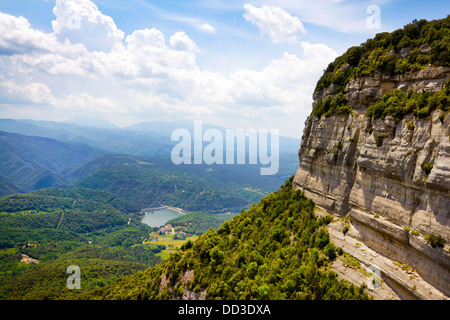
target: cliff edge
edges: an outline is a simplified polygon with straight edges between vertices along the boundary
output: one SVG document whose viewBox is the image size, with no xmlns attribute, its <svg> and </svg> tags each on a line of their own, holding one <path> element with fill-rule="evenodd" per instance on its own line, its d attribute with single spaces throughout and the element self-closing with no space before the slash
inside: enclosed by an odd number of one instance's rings
<svg viewBox="0 0 450 320">
<path fill-rule="evenodd" d="M 300 163 L 293 182 L 293 189 L 300 189 L 320 207 L 339 218 L 350 217 L 352 232 L 342 234 L 357 239 L 379 254 L 412 268 L 429 284 L 441 292 L 444 298 L 450 296 L 450 168 L 450 120 L 449 105 L 450 69 L 448 57 L 449 46 L 448 41 L 450 18 L 429 22 L 423 20 L 417 21 L 389 34 L 380 34 L 358 47 L 353 47 L 329 66 L 317 86 L 314 94 L 313 111 L 306 121 L 299 154 Z M 427 37 L 431 28 L 435 28 L 441 36 Z M 427 298 L 410 289 L 406 288 L 415 298 Z M 440 47 L 443 41 L 447 46 Z"/>
</svg>

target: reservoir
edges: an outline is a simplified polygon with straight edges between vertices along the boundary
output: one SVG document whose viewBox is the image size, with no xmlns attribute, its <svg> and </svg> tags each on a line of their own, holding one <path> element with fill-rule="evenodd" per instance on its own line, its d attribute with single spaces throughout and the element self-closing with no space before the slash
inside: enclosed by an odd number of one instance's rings
<svg viewBox="0 0 450 320">
<path fill-rule="evenodd" d="M 162 208 L 164 209 L 155 210 L 152 212 L 146 212 L 144 217 L 141 221 L 151 227 L 160 227 L 165 225 L 167 221 L 182 216 L 181 214 L 176 211 L 166 208 Z"/>
</svg>

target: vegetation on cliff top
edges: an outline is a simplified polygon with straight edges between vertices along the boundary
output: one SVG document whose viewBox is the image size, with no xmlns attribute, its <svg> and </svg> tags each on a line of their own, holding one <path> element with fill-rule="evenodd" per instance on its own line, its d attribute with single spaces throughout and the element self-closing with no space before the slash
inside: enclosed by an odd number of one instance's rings
<svg viewBox="0 0 450 320">
<path fill-rule="evenodd" d="M 450 15 L 444 19 L 429 21 L 424 19 L 416 20 L 400 29 L 394 31 L 390 33 L 386 32 L 380 33 L 358 46 L 351 47 L 345 53 L 329 64 L 316 86 L 315 91 L 327 88 L 333 83 L 336 87 L 336 93 L 343 92 L 346 84 L 351 80 L 359 77 L 374 76 L 377 72 L 392 75 L 418 71 L 429 64 L 450 67 Z"/>
<path fill-rule="evenodd" d="M 390 33 L 380 33 L 358 46 L 349 48 L 345 53 L 330 63 L 316 85 L 315 92 L 333 86 L 334 97 L 329 96 L 323 101 L 317 102 L 314 106 L 312 114 L 318 117 L 340 114 L 349 114 L 352 109 L 348 104 L 343 93 L 346 86 L 350 80 L 362 77 L 373 77 L 379 72 L 393 76 L 416 72 L 429 65 L 450 67 L 450 15 L 444 19 L 431 21 L 423 20 L 415 20 L 403 28 Z M 391 115 L 398 120 L 405 114 L 413 112 L 415 116 L 420 118 L 428 116 L 430 112 L 440 106 L 445 112 L 448 108 L 448 83 L 445 91 L 432 95 L 428 93 L 406 93 L 395 90 L 394 92 L 385 94 L 373 107 L 368 110 L 367 116 L 373 116 L 377 118 Z"/>
<path fill-rule="evenodd" d="M 348 104 L 343 93 L 341 92 L 333 97 L 329 96 L 323 101 L 317 102 L 313 109 L 312 114 L 318 117 L 324 116 L 325 117 L 338 114 L 347 114 L 351 112 L 352 108 Z"/>
<path fill-rule="evenodd" d="M 115 284 L 93 292 L 90 298 L 123 299 L 173 299 L 182 296 L 187 290 L 198 293 L 206 289 L 206 299 L 368 299 L 363 287 L 357 287 L 338 279 L 337 274 L 329 269 L 330 262 L 340 253 L 330 241 L 326 226 L 329 219 L 316 217 L 314 213 L 314 203 L 305 197 L 304 192 L 292 190 L 292 177 L 277 192 L 269 194 L 258 203 L 222 225 L 216 232 L 210 229 L 194 242 L 189 241 L 160 265 L 126 278 Z M 169 282 L 160 292 L 161 280 L 164 273 Z M 188 281 L 183 276 L 188 271 L 193 272 L 194 278 Z"/>
<path fill-rule="evenodd" d="M 387 93 L 373 105 L 369 106 L 366 112 L 366 116 L 376 118 L 384 118 L 387 116 L 392 116 L 396 122 L 400 121 L 404 115 L 412 113 L 416 117 L 420 119 L 429 116 L 432 111 L 439 108 L 445 112 L 446 111 L 450 110 L 450 80 L 446 82 L 444 89 L 434 93 L 431 93 L 427 91 L 419 92 L 413 92 L 411 89 L 406 92 L 396 89 L 393 90 Z"/>
</svg>

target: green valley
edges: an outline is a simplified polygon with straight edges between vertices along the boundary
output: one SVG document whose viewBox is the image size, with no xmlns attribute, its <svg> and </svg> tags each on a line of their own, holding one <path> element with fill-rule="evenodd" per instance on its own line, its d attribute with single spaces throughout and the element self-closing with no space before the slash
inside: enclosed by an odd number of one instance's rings
<svg viewBox="0 0 450 320">
<path fill-rule="evenodd" d="M 118 156 L 104 156 L 72 172 L 72 176 L 86 175 L 73 183 L 77 187 L 108 191 L 137 204 L 142 208 L 149 207 L 156 207 L 162 204 L 180 207 L 189 211 L 224 212 L 230 211 L 239 212 L 243 208 L 259 200 L 265 193 L 275 190 L 281 183 L 279 178 L 270 176 L 264 177 L 259 176 L 258 167 L 249 165 L 236 166 L 218 165 L 175 165 L 171 163 L 170 159 L 144 158 L 116 155 Z"/>
<path fill-rule="evenodd" d="M 330 263 L 340 251 L 330 242 L 326 226 L 330 219 L 316 217 L 314 213 L 314 203 L 298 191 L 291 190 L 291 178 L 277 192 L 268 194 L 256 205 L 225 223 L 216 231 L 210 229 L 195 241 L 188 241 L 165 261 L 157 266 L 137 273 L 120 282 L 92 292 L 84 298 L 125 299 L 177 299 L 187 296 L 211 299 L 368 299 L 364 287 L 357 287 L 338 279 L 337 274 L 329 269 Z"/>
<path fill-rule="evenodd" d="M 154 229 L 141 223 L 135 205 L 109 193 L 84 189 L 63 190 L 50 188 L 30 193 L 0 197 L 0 299 L 73 299 L 81 292 L 68 290 L 65 285 L 67 277 L 66 270 L 69 265 L 76 265 L 83 269 L 83 287 L 81 291 L 101 287 L 122 277 L 156 264 L 162 260 L 157 255 L 165 246 L 142 243 Z M 26 256 L 38 262 L 25 263 L 21 261 Z"/>
</svg>

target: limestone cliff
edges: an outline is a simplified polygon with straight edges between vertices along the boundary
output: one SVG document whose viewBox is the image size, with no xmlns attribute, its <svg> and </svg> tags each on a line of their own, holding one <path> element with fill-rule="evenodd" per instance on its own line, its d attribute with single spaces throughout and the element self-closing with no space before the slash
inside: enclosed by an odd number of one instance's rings
<svg viewBox="0 0 450 320">
<path fill-rule="evenodd" d="M 392 259 L 411 266 L 428 282 L 446 295 L 450 295 L 450 253 L 448 244 L 450 240 L 450 114 L 438 108 L 431 112 L 430 116 L 420 119 L 409 113 L 399 120 L 389 116 L 377 119 L 365 115 L 367 108 L 387 93 L 395 89 L 406 91 L 410 89 L 415 92 L 426 91 L 433 93 L 443 89 L 450 76 L 450 68 L 430 65 L 417 72 L 391 76 L 381 72 L 371 77 L 359 77 L 349 81 L 343 91 L 347 102 L 353 110 L 348 114 L 336 114 L 325 117 L 310 116 L 306 121 L 299 154 L 300 165 L 293 181 L 293 188 L 300 189 L 320 207 L 340 217 L 349 216 L 355 231 L 353 236 L 372 249 Z M 315 92 L 313 106 L 336 94 L 336 87 L 332 84 Z M 440 235 L 447 243 L 443 247 L 433 247 L 424 239 L 428 234 Z"/>
</svg>

